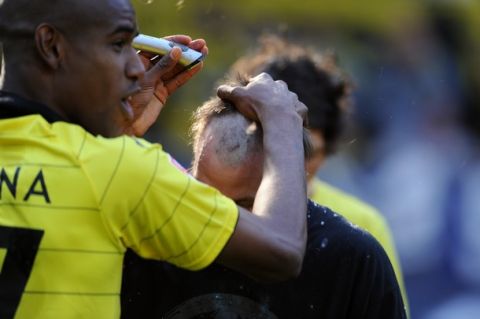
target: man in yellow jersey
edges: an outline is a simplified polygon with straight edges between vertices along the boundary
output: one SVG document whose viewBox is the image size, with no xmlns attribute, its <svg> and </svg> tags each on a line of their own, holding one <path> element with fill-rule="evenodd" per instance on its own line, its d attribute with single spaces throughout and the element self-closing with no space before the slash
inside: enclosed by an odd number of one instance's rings
<svg viewBox="0 0 480 319">
<path fill-rule="evenodd" d="M 141 135 L 156 118 L 167 97 L 201 68 L 175 75 L 171 71 L 179 60 L 180 48 L 174 48 L 153 67 L 146 58 L 141 60 L 130 44 L 137 31 L 134 10 L 128 0 L 2 0 L 0 4 L 0 40 L 3 50 L 0 92 L 0 318 L 118 318 L 120 314 L 119 297 L 124 252 L 129 247 L 143 257 L 162 260 L 190 270 L 203 268 L 215 261 L 243 272 L 252 277 L 267 280 L 285 279 L 297 275 L 301 268 L 305 245 L 306 184 L 303 168 L 302 123 L 306 108 L 282 81 L 274 81 L 266 74 L 256 76 L 247 87 L 221 86 L 217 92 L 220 97 L 234 102 L 244 114 L 262 123 L 264 129 L 265 171 L 252 214 L 212 188 L 197 181 L 177 168 L 170 157 L 160 146 L 121 133 Z M 205 41 L 177 35 L 173 39 L 198 50 L 206 50 Z M 274 142 L 282 139 L 282 148 Z"/>
<path fill-rule="evenodd" d="M 309 201 L 307 213 L 307 248 L 302 269 L 298 277 L 278 284 L 263 284 L 219 265 L 213 265 L 197 272 L 190 272 L 165 263 L 130 258 L 126 263 L 122 288 L 122 318 L 232 318 L 372 319 L 405 319 L 406 315 L 400 290 L 392 267 L 385 252 L 377 241 L 367 232 L 349 222 L 326 207 L 321 206 Z M 262 178 L 263 163 L 262 130 L 256 123 L 245 119 L 232 105 L 214 97 L 197 109 L 193 121 L 192 135 L 194 156 L 192 174 L 199 179 L 217 188 L 224 194 L 235 200 L 237 204 L 250 210 L 254 204 L 257 190 Z M 310 159 L 309 147 L 305 147 L 305 158 Z"/>
<path fill-rule="evenodd" d="M 287 41 L 278 37 L 270 35 L 263 37 L 260 41 L 260 48 L 255 52 L 239 59 L 231 68 L 231 73 L 237 73 L 253 75 L 265 72 L 271 75 L 274 79 L 285 81 L 290 89 L 298 94 L 300 100 L 308 106 L 308 122 L 314 150 L 314 154 L 306 163 L 309 198 L 328 207 L 341 214 L 355 224 L 367 230 L 380 242 L 387 253 L 394 268 L 406 303 L 407 299 L 402 273 L 395 247 L 389 227 L 383 216 L 375 208 L 355 197 L 319 179 L 316 174 L 324 163 L 326 158 L 336 150 L 339 138 L 344 128 L 345 115 L 349 107 L 352 86 L 348 77 L 336 64 L 333 54 L 320 54 L 302 46 Z"/>
</svg>

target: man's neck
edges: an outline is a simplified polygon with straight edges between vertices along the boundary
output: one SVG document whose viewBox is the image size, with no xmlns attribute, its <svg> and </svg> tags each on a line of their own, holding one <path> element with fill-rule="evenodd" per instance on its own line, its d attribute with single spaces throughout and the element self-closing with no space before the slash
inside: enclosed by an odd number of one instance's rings
<svg viewBox="0 0 480 319">
<path fill-rule="evenodd" d="M 68 118 L 64 111 L 56 105 L 51 97 L 52 95 L 48 83 L 50 82 L 44 76 L 37 74 L 29 76 L 24 76 L 21 74 L 28 74 L 24 69 L 22 73 L 22 67 L 14 68 L 10 68 L 7 64 L 5 67 L 5 73 L 2 74 L 3 83 L 0 83 L 0 90 L 6 92 L 14 94 L 24 99 L 42 104 L 46 106 L 66 121 Z M 31 79 L 36 79 L 34 84 Z M 35 69 L 30 72 L 35 72 Z"/>
<path fill-rule="evenodd" d="M 0 119 L 4 119 L 13 118 L 30 115 L 40 115 L 46 120 L 51 123 L 59 121 L 64 121 L 64 119 L 56 113 L 53 110 L 42 104 L 37 102 L 25 99 L 15 94 L 8 92 L 0 91 Z"/>
</svg>

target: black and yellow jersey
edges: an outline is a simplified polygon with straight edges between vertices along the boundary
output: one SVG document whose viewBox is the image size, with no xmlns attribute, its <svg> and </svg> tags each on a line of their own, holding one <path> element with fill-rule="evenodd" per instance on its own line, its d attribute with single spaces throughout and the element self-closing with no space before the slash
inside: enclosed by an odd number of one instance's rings
<svg viewBox="0 0 480 319">
<path fill-rule="evenodd" d="M 212 188 L 199 182 L 176 167 L 169 155 L 157 144 L 125 136 L 111 139 L 93 136 L 79 126 L 60 121 L 50 123 L 41 115 L 25 115 L 0 119 L 0 318 L 118 318 L 120 313 L 119 299 L 124 251 L 129 247 L 143 257 L 167 261 L 183 268 L 194 270 L 207 266 L 216 258 L 232 234 L 238 218 L 238 212 L 235 203 Z M 3 93 L 0 97 L 0 109 L 7 104 L 11 107 L 17 99 Z"/>
</svg>

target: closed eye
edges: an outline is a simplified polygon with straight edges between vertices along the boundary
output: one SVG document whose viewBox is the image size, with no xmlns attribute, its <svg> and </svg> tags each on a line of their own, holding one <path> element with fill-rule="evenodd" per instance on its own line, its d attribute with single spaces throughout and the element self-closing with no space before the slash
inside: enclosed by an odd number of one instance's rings
<svg viewBox="0 0 480 319">
<path fill-rule="evenodd" d="M 118 52 L 121 52 L 129 43 L 130 42 L 124 39 L 120 39 L 122 40 L 117 40 L 112 43 L 113 48 Z"/>
</svg>

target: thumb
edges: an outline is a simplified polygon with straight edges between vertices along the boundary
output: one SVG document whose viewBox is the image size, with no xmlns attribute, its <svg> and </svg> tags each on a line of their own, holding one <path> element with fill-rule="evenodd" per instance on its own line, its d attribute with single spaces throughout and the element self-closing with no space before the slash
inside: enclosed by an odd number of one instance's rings
<svg viewBox="0 0 480 319">
<path fill-rule="evenodd" d="M 225 85 L 220 85 L 217 90 L 217 96 L 221 99 L 232 103 L 235 108 L 246 117 L 254 121 L 258 121 L 258 117 L 253 107 L 253 103 L 244 87 Z"/>
<path fill-rule="evenodd" d="M 224 100 L 231 101 L 233 102 L 232 97 L 234 100 L 234 91 L 239 87 L 235 87 L 228 85 L 222 85 L 218 87 L 217 91 L 217 95 L 220 99 Z M 238 95 L 238 91 L 237 89 L 237 93 Z"/>
<path fill-rule="evenodd" d="M 157 79 L 164 75 L 175 67 L 181 57 L 181 49 L 178 47 L 173 47 L 171 51 L 160 59 L 148 72 L 147 70 L 147 76 Z"/>
</svg>

